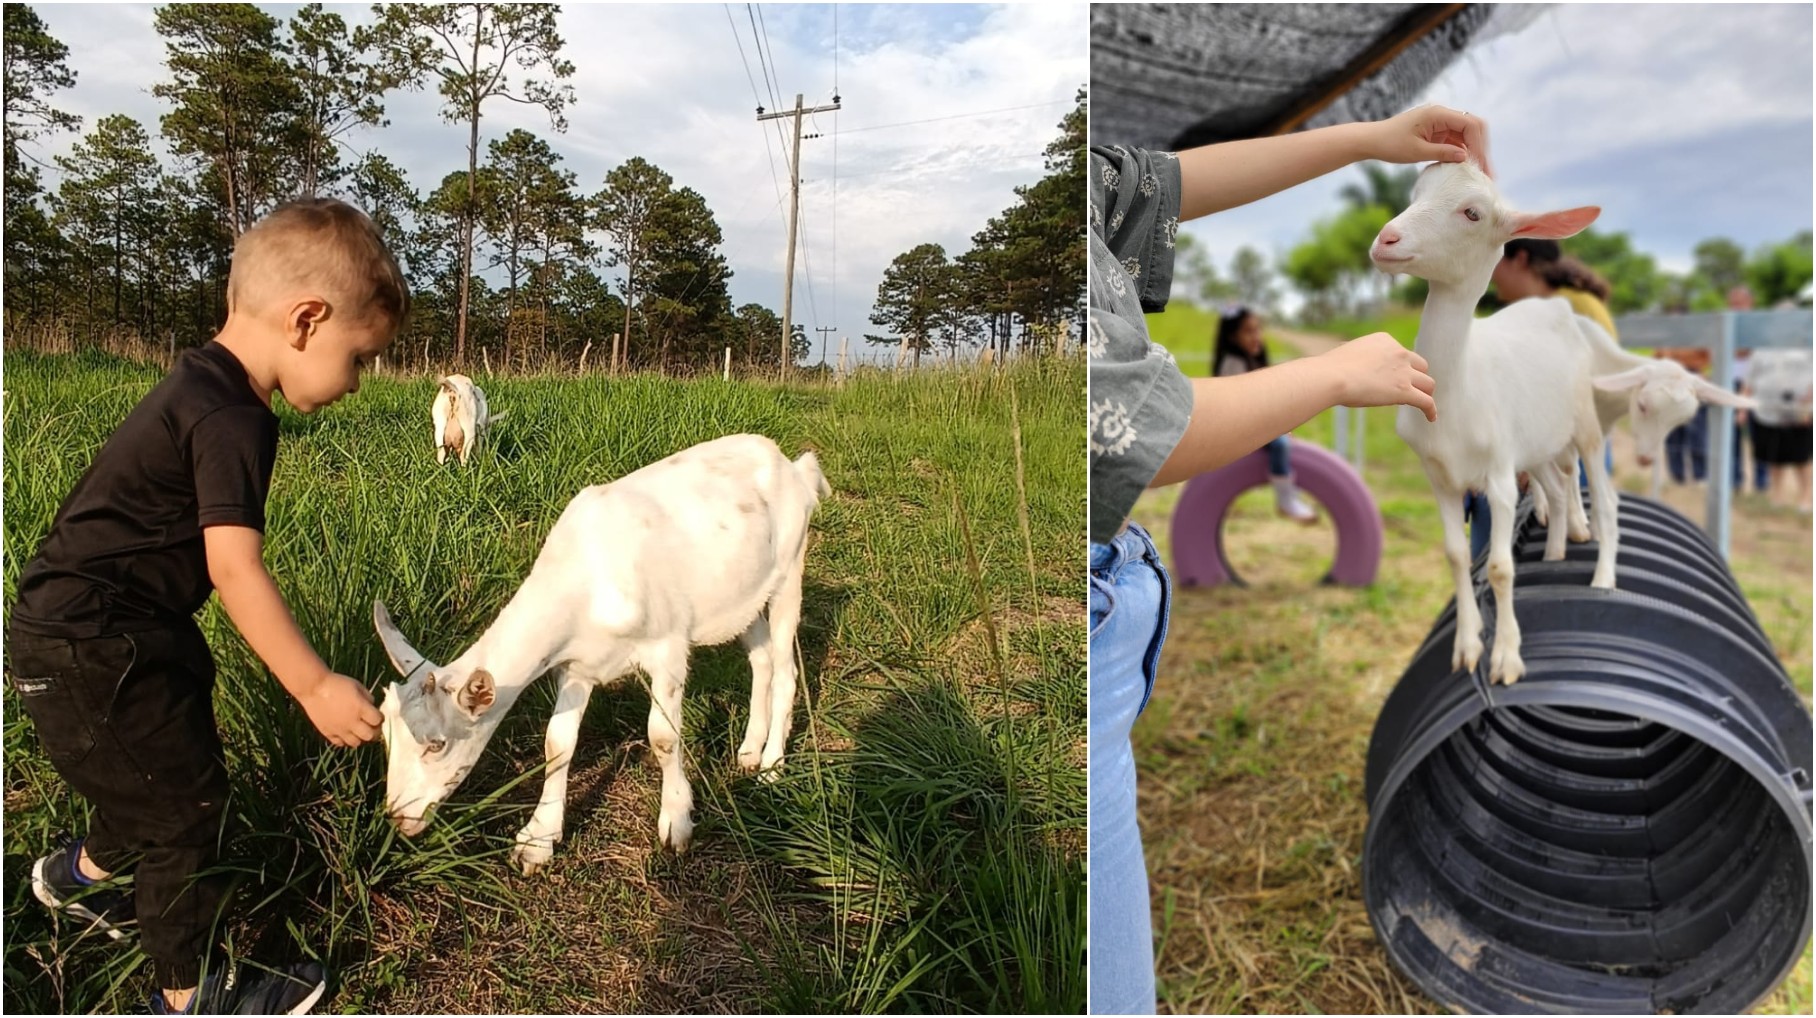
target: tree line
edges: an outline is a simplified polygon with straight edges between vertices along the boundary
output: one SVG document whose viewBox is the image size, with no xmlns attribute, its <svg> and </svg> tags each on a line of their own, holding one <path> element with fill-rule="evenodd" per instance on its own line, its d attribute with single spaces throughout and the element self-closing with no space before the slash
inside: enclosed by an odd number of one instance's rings
<svg viewBox="0 0 1816 1018">
<path fill-rule="evenodd" d="M 589 192 L 547 138 L 523 129 L 482 141 L 482 114 L 508 102 L 542 108 L 557 135 L 575 98 L 554 4 L 374 4 L 374 23 L 355 27 L 317 2 L 284 21 L 251 4 L 170 4 L 157 8 L 153 25 L 165 44 L 164 75 L 150 90 L 169 106 L 155 127 L 117 113 L 88 125 L 55 107 L 55 93 L 75 84 L 67 52 L 28 4 L 4 4 L 6 327 L 57 326 L 90 343 L 119 333 L 180 347 L 204 342 L 224 320 L 226 279 L 234 239 L 278 203 L 301 196 L 343 197 L 372 215 L 411 282 L 416 310 L 390 355 L 406 363 L 529 365 L 552 358 L 571 363 L 590 346 L 592 362 L 617 368 L 698 369 L 730 345 L 745 365 L 777 366 L 781 317 L 760 303 L 732 307 L 721 231 L 703 195 L 640 156 L 615 167 Z M 444 120 L 467 127 L 466 163 L 423 190 L 382 152 L 354 156 L 349 137 L 387 127 L 386 101 L 395 91 L 437 88 Z M 1031 233 L 1054 227 L 1050 178 L 1018 192 L 1021 202 L 987 227 L 974 261 L 988 265 L 1005 289 L 988 308 L 992 340 L 1011 315 L 1041 326 L 1055 314 L 1031 292 L 1063 284 L 1029 278 Z M 58 182 L 52 189 L 30 142 L 87 126 L 68 154 L 54 159 Z M 791 325 L 792 355 L 798 362 L 810 349 L 802 324 Z M 169 166 L 154 153 L 154 131 L 174 158 Z M 1082 91 L 1076 134 L 1082 175 Z"/>
<path fill-rule="evenodd" d="M 1186 294 L 1208 304 L 1236 300 L 1266 309 L 1277 308 L 1276 273 L 1304 297 L 1301 317 L 1308 323 L 1354 317 L 1390 299 L 1416 306 L 1425 300 L 1425 281 L 1412 278 L 1391 289 L 1388 278 L 1374 268 L 1367 254 L 1374 238 L 1385 224 L 1410 204 L 1417 167 L 1390 168 L 1370 162 L 1360 167 L 1364 180 L 1347 184 L 1339 191 L 1345 206 L 1338 213 L 1312 224 L 1310 235 L 1271 268 L 1260 253 L 1246 247 L 1235 254 L 1229 279 L 1218 274 L 1199 248 L 1182 235 L 1179 275 L 1186 282 Z M 1812 277 L 1812 233 L 1808 229 L 1748 252 L 1728 237 L 1709 237 L 1694 246 L 1692 268 L 1683 274 L 1662 270 L 1651 255 L 1636 249 L 1628 233 L 1590 229 L 1560 242 L 1563 251 L 1592 268 L 1611 284 L 1609 303 L 1612 313 L 1709 311 L 1726 308 L 1726 294 L 1738 284 L 1751 287 L 1760 308 L 1797 298 Z"/>
</svg>

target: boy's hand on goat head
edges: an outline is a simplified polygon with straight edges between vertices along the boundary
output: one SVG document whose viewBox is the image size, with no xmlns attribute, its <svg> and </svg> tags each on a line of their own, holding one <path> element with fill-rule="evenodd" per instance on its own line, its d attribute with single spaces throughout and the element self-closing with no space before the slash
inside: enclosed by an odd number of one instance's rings
<svg viewBox="0 0 1816 1018">
<path fill-rule="evenodd" d="M 377 738 L 383 719 L 367 689 L 360 683 L 349 676 L 330 672 L 299 700 L 310 721 L 331 744 L 340 747 L 356 746 Z"/>
<path fill-rule="evenodd" d="M 1410 163 L 1428 161 L 1455 162 L 1473 159 L 1488 176 L 1493 177 L 1490 164 L 1487 126 L 1480 118 L 1436 105 L 1426 105 L 1407 111 L 1387 120 L 1370 124 L 1369 157 L 1396 163 Z"/>
<path fill-rule="evenodd" d="M 1352 407 L 1407 405 L 1418 409 L 1433 423 L 1437 418 L 1433 382 L 1424 358 L 1385 332 L 1378 332 L 1345 343 L 1318 357 L 1326 362 L 1337 387 L 1337 404 Z"/>
</svg>

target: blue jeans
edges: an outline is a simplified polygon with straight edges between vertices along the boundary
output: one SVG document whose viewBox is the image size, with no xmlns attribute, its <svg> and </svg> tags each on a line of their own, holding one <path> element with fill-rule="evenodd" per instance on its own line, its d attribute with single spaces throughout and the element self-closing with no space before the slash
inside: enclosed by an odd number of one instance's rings
<svg viewBox="0 0 1816 1018">
<path fill-rule="evenodd" d="M 1152 924 L 1147 876 L 1137 816 L 1136 774 L 1130 734 L 1153 689 L 1158 659 L 1167 629 L 1171 582 L 1147 531 L 1132 523 L 1109 544 L 1090 544 L 1089 859 L 1089 1012 L 1095 1014 L 1153 1013 L 1156 1008 Z"/>
<path fill-rule="evenodd" d="M 1666 462 L 1674 483 L 1684 483 L 1687 474 L 1697 481 L 1705 481 L 1707 470 L 1707 405 L 1699 405 L 1694 416 L 1689 421 L 1668 433 L 1665 440 Z"/>
<path fill-rule="evenodd" d="M 1268 471 L 1271 476 L 1286 476 L 1290 474 L 1290 448 L 1288 436 L 1283 435 L 1268 443 L 1265 447 L 1268 457 Z"/>
<path fill-rule="evenodd" d="M 1488 544 L 1491 530 L 1491 511 L 1485 496 L 1470 490 L 1464 497 L 1465 519 L 1469 526 L 1470 550 L 1471 562 L 1480 559 Z M 1611 473 L 1613 468 L 1611 443 L 1604 442 L 1604 457 L 1606 469 Z M 1586 470 L 1579 460 L 1579 486 L 1587 486 Z"/>
</svg>

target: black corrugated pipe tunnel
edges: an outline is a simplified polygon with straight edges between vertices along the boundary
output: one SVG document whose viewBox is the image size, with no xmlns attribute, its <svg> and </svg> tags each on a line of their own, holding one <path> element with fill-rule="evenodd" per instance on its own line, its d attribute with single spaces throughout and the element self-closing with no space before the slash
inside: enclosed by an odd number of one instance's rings
<svg viewBox="0 0 1816 1018">
<path fill-rule="evenodd" d="M 1364 899 L 1375 931 L 1396 964 L 1435 1000 L 1454 1009 L 1482 1013 L 1742 1013 L 1770 993 L 1796 963 L 1811 935 L 1811 720 L 1726 566 L 1699 528 L 1659 502 L 1623 494 L 1616 591 L 1590 588 L 1596 545 L 1571 545 L 1566 562 L 1541 562 L 1545 536 L 1524 504 L 1517 522 L 1515 598 L 1527 674 L 1513 686 L 1487 685 L 1488 651 L 1473 678 L 1451 673 L 1454 603 L 1447 608 L 1382 708 L 1369 747 L 1365 786 L 1370 815 L 1364 846 Z M 1492 596 L 1480 561 L 1473 572 L 1486 626 L 1493 626 Z"/>
</svg>

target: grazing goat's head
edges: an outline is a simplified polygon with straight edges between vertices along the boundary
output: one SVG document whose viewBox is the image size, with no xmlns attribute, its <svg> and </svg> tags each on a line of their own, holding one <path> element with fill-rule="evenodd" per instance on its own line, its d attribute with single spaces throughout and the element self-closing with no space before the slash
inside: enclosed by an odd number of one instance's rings
<svg viewBox="0 0 1816 1018">
<path fill-rule="evenodd" d="M 1661 456 L 1666 435 L 1695 416 L 1699 403 L 1715 403 L 1743 409 L 1753 409 L 1755 402 L 1711 383 L 1674 361 L 1661 359 L 1613 374 L 1595 377 L 1595 387 L 1605 392 L 1628 395 L 1630 416 L 1637 460 L 1642 467 L 1648 467 Z"/>
<path fill-rule="evenodd" d="M 1592 223 L 1601 210 L 1594 206 L 1539 214 L 1517 212 L 1505 203 L 1492 180 L 1473 162 L 1434 163 L 1422 171 L 1413 188 L 1410 205 L 1380 230 L 1369 254 L 1376 266 L 1389 273 L 1404 273 L 1436 282 L 1462 284 L 1480 279 L 1484 288 L 1494 265 L 1500 260 L 1505 242 L 1516 237 L 1557 239 L 1574 235 Z"/>
<path fill-rule="evenodd" d="M 424 658 L 396 628 L 382 602 L 374 601 L 373 621 L 394 667 L 404 676 L 404 681 L 391 684 L 380 705 L 383 721 L 382 730 L 388 756 L 386 791 L 387 815 L 403 834 L 412 838 L 426 827 L 431 809 L 460 786 L 481 753 L 493 726 L 479 724 L 497 699 L 493 676 L 484 669 L 463 668 L 460 661 L 446 668 Z"/>
</svg>

